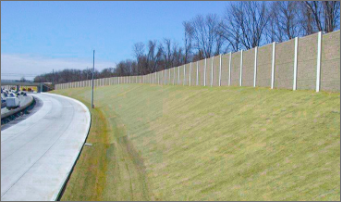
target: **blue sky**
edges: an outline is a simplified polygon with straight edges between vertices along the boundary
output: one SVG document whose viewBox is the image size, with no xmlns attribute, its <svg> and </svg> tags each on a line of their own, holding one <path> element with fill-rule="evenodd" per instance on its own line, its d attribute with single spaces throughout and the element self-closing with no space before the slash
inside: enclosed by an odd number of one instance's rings
<svg viewBox="0 0 341 202">
<path fill-rule="evenodd" d="M 183 32 L 182 22 L 193 18 L 198 14 L 216 13 L 222 15 L 229 2 L 201 2 L 196 2 L 1 2 L 1 73 L 3 78 L 3 73 L 29 73 L 36 74 L 50 72 L 54 69 L 73 68 L 81 69 L 92 65 L 92 50 L 96 49 L 96 62 L 98 69 L 113 66 L 121 60 L 133 57 L 132 52 L 133 44 L 137 42 L 146 42 L 151 39 L 160 40 L 167 38 L 173 39 L 180 43 L 182 42 Z"/>
</svg>

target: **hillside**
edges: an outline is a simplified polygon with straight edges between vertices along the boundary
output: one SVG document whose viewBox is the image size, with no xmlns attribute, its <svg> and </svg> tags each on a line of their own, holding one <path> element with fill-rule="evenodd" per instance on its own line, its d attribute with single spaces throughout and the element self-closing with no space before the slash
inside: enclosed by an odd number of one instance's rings
<svg viewBox="0 0 341 202">
<path fill-rule="evenodd" d="M 127 84 L 96 88 L 95 101 L 96 108 L 92 111 L 92 126 L 87 142 L 93 146 L 85 146 L 64 194 L 62 200 L 340 200 L 340 94 L 308 91 L 272 90 L 265 88 L 239 87 L 192 87 Z M 83 102 L 89 107 L 91 88 L 59 90 L 53 92 L 75 98 Z"/>
</svg>

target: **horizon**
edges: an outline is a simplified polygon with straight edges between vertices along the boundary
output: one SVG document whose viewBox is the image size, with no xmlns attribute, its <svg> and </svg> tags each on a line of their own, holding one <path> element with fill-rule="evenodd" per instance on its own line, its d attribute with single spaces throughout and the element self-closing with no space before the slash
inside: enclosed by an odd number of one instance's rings
<svg viewBox="0 0 341 202">
<path fill-rule="evenodd" d="M 172 39 L 178 44 L 182 45 L 182 40 L 184 32 L 182 22 L 190 20 L 200 14 L 205 15 L 211 13 L 222 15 L 229 2 L 1 2 L 1 79 L 19 79 L 23 77 L 28 80 L 33 80 L 34 76 L 64 69 L 81 69 L 92 68 L 92 51 L 96 49 L 95 62 L 95 68 L 100 71 L 110 67 L 115 68 L 120 61 L 133 58 L 133 44 L 150 40 L 161 41 L 166 38 Z M 96 15 L 100 9 L 100 15 Z"/>
</svg>

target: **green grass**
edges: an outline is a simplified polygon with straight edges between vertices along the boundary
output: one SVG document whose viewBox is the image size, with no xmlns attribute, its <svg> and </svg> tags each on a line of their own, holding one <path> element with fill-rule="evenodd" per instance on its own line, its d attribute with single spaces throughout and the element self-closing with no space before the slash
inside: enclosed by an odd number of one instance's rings
<svg viewBox="0 0 341 202">
<path fill-rule="evenodd" d="M 96 88 L 95 99 L 96 110 L 92 110 L 93 124 L 87 142 L 100 142 L 98 146 L 86 147 L 83 151 L 69 182 L 62 200 L 340 200 L 340 94 L 323 92 L 279 90 L 245 87 L 194 87 L 127 84 Z M 56 93 L 73 97 L 89 105 L 91 89 L 87 88 L 55 91 Z"/>
</svg>

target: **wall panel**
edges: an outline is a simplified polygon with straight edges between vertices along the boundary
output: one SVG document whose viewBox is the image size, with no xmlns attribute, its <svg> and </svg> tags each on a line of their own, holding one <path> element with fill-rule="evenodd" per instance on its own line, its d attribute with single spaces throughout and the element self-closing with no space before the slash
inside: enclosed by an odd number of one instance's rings
<svg viewBox="0 0 341 202">
<path fill-rule="evenodd" d="M 276 45 L 275 75 L 274 86 L 276 88 L 291 89 L 293 88 L 294 70 L 295 45 L 295 40 L 293 39 L 294 40 L 287 41 L 283 43 L 277 44 Z"/>
<path fill-rule="evenodd" d="M 321 71 L 321 90 L 330 91 L 340 91 L 340 30 L 338 31 L 326 34 L 322 36 L 322 50 Z"/>
<path fill-rule="evenodd" d="M 317 57 L 317 51 L 318 33 L 311 35 L 299 39 L 298 54 L 297 80 L 297 89 L 305 89 L 314 90 L 316 86 L 316 79 Z"/>
<path fill-rule="evenodd" d="M 258 48 L 257 70 L 257 79 L 256 86 L 265 87 L 271 87 L 271 78 L 272 58 L 272 44 L 267 44 L 269 45 L 263 46 Z"/>
<path fill-rule="evenodd" d="M 243 52 L 243 60 L 242 77 L 242 86 L 253 86 L 254 74 L 254 60 L 255 50 L 254 48 Z"/>
<path fill-rule="evenodd" d="M 239 86 L 240 74 L 240 61 L 241 53 L 239 52 L 237 52 L 232 54 L 231 65 L 231 86 Z"/>
</svg>

